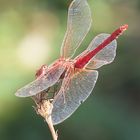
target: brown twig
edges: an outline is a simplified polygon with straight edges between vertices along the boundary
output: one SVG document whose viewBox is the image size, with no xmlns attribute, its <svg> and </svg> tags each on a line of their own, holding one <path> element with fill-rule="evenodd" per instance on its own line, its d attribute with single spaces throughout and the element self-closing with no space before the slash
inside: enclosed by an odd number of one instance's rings
<svg viewBox="0 0 140 140">
<path fill-rule="evenodd" d="M 52 121 L 51 114 L 47 119 L 46 117 L 46 121 L 48 125 L 52 135 L 53 139 L 53 140 L 57 140 L 58 136 L 57 133 L 54 128 Z"/>
<path fill-rule="evenodd" d="M 57 132 L 55 130 L 53 124 L 51 115 L 53 107 L 52 102 L 51 104 L 51 100 L 43 100 L 38 103 L 36 101 L 37 105 L 36 110 L 38 114 L 39 114 L 44 118 L 48 125 L 51 133 L 52 135 L 53 140 L 57 140 L 58 138 Z"/>
</svg>

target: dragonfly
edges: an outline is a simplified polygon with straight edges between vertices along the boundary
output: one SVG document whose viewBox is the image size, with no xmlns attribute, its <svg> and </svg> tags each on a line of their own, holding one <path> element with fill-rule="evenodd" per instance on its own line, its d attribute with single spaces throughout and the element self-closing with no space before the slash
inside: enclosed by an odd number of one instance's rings
<svg viewBox="0 0 140 140">
<path fill-rule="evenodd" d="M 16 91 L 16 96 L 21 97 L 31 97 L 44 92 L 48 95 L 48 89 L 52 87 L 56 84 L 60 83 L 59 90 L 56 90 L 56 92 L 52 102 L 53 106 L 52 115 L 51 113 L 53 123 L 54 125 L 58 124 L 62 122 L 72 115 L 81 104 L 88 98 L 92 91 L 95 86 L 98 77 L 98 73 L 97 69 L 104 65 L 109 64 L 113 61 L 116 55 L 117 42 L 116 39 L 128 28 L 127 24 L 121 26 L 112 33 L 113 34 L 102 33 L 96 36 L 91 42 L 85 51 L 84 51 L 76 57 L 74 59 L 74 55 L 76 51 L 80 46 L 90 29 L 92 21 L 90 8 L 88 4 L 87 0 L 73 0 L 69 7 L 68 12 L 67 29 L 62 44 L 60 53 L 60 57 L 49 66 L 44 65 L 37 71 L 36 75 L 36 79 L 32 82 L 26 85 L 20 89 Z"/>
</svg>

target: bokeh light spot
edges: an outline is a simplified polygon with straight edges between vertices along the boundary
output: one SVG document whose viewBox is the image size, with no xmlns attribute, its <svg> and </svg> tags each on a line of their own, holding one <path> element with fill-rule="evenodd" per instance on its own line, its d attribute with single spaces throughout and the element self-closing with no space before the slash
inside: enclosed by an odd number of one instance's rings
<svg viewBox="0 0 140 140">
<path fill-rule="evenodd" d="M 17 49 L 18 56 L 21 62 L 27 66 L 28 67 L 34 68 L 36 65 L 40 65 L 41 61 L 42 63 L 44 59 L 45 60 L 49 59 L 50 49 L 48 40 L 42 35 L 33 33 L 28 35 L 20 42 L 18 50 Z"/>
</svg>

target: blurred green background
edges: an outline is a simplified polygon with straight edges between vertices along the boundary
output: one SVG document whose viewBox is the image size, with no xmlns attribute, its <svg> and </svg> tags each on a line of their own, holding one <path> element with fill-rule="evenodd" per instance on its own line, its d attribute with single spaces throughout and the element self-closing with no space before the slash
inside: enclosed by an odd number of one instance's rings
<svg viewBox="0 0 140 140">
<path fill-rule="evenodd" d="M 37 115 L 32 107 L 34 104 L 30 98 L 17 98 L 14 94 L 16 90 L 34 79 L 35 71 L 43 64 L 49 64 L 59 57 L 60 48 L 66 28 L 67 14 L 67 10 L 71 0 L 8 0 L 0 0 L 0 140 L 50 140 L 52 139 L 47 125 L 40 116 Z M 140 140 L 140 45 L 140 0 L 88 0 L 91 8 L 93 22 L 92 27 L 82 46 L 79 50 L 80 53 L 85 48 L 86 48 L 94 36 L 103 32 L 110 33 L 121 25 L 125 23 L 129 24 L 129 30 L 122 36 L 118 40 L 118 46 L 117 55 L 115 61 L 110 65 L 105 66 L 99 69 L 99 77 L 97 83 L 93 92 L 84 104 L 68 119 L 61 124 L 56 126 L 58 130 L 60 140 L 118 140 Z"/>
</svg>

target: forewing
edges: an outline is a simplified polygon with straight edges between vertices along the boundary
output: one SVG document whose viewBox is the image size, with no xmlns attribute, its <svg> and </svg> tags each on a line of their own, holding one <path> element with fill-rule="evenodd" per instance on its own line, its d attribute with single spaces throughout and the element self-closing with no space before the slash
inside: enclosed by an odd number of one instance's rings
<svg viewBox="0 0 140 140">
<path fill-rule="evenodd" d="M 86 67 L 88 68 L 95 69 L 96 69 L 104 65 L 111 63 L 114 59 L 116 55 L 117 41 L 115 40 L 113 41 L 98 53 L 95 55 L 87 65 Z M 106 39 L 111 35 L 109 34 L 102 33 L 104 34 L 100 34 L 94 38 L 92 42 L 90 44 L 86 51 L 88 52 L 93 50 L 99 45 Z"/>
<path fill-rule="evenodd" d="M 65 58 L 68 58 L 72 56 L 76 50 L 80 45 L 82 41 L 85 37 L 89 30 L 91 25 L 91 14 L 89 6 L 87 2 L 87 0 L 74 0 L 71 4 L 68 11 L 67 32 L 66 30 L 66 33 L 62 44 L 61 51 L 61 56 Z"/>
<path fill-rule="evenodd" d="M 66 68 L 61 65 L 56 65 L 56 66 L 48 70 L 49 71 L 45 73 L 47 74 L 42 77 L 32 82 L 20 89 L 16 92 L 16 96 L 23 97 L 27 97 L 35 95 L 47 89 L 52 86 L 57 82 L 64 71 L 65 69 Z"/>
<path fill-rule="evenodd" d="M 98 72 L 93 70 L 85 70 L 73 75 L 70 80 L 69 86 L 65 89 L 64 93 L 61 93 L 64 91 L 62 90 L 61 89 L 54 99 L 53 105 L 52 116 L 53 124 L 55 125 L 62 122 L 69 117 L 70 117 L 75 110 L 80 106 L 82 102 L 84 102 L 91 93 L 94 87 L 98 76 Z M 62 86 L 63 87 L 65 82 L 66 81 L 63 81 Z M 63 79 L 66 80 L 68 79 Z"/>
</svg>

